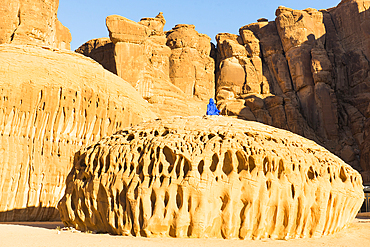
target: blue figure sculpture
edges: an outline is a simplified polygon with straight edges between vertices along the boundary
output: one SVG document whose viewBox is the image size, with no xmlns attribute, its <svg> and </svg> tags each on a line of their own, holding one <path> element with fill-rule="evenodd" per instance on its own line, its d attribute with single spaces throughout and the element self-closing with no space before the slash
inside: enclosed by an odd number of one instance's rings
<svg viewBox="0 0 370 247">
<path fill-rule="evenodd" d="M 213 98 L 210 98 L 209 103 L 207 106 L 207 110 L 206 114 L 209 115 L 219 115 L 220 111 L 217 108 L 217 107 L 214 102 Z"/>
</svg>

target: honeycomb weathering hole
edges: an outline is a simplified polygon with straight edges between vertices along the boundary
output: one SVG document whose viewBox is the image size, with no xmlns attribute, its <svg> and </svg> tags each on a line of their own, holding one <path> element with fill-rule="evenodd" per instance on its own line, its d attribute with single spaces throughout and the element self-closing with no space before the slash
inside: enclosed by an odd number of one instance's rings
<svg viewBox="0 0 370 247">
<path fill-rule="evenodd" d="M 254 122 L 250 122 L 223 117 L 176 117 L 144 123 L 119 132 L 113 136 L 104 138 L 97 143 L 82 150 L 76 155 L 74 165 L 67 179 L 67 188 L 63 197 L 58 206 L 64 224 L 83 230 L 135 236 L 207 237 L 252 239 L 271 238 L 283 239 L 320 236 L 335 233 L 341 229 L 354 218 L 363 201 L 363 191 L 361 175 L 341 160 L 313 142 L 289 132 Z"/>
</svg>

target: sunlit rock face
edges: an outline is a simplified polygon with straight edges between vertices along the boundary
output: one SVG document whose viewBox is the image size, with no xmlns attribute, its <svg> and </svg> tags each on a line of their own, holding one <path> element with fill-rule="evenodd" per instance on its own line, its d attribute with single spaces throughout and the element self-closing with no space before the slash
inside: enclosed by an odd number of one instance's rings
<svg viewBox="0 0 370 247">
<path fill-rule="evenodd" d="M 163 29 L 166 22 L 163 16 L 160 12 L 155 18 L 142 18 L 138 23 L 121 16 L 113 15 L 107 17 L 106 22 L 110 39 L 102 38 L 88 41 L 75 51 L 92 58 L 110 71 L 116 74 L 131 84 L 150 105 L 151 109 L 159 116 L 200 116 L 205 114 L 209 98 L 213 98 L 215 93 L 214 70 L 214 60 L 211 56 L 211 38 L 206 35 L 197 32 L 194 25 L 180 24 L 165 33 Z"/>
<path fill-rule="evenodd" d="M 67 178 L 65 195 L 58 206 L 64 224 L 78 229 L 124 235 L 142 236 L 203 237 L 254 239 L 266 238 L 279 239 L 314 237 L 335 233 L 340 230 L 355 217 L 363 201 L 363 188 L 360 174 L 330 152 L 313 142 L 290 132 L 258 123 L 219 116 L 206 117 L 178 117 L 154 120 L 116 133 L 82 150 L 76 154 L 73 168 Z"/>
<path fill-rule="evenodd" d="M 62 25 L 62 24 L 57 17 L 57 12 L 59 4 L 59 0 L 51 0 L 47 1 L 43 0 L 3 0 L 0 4 L 0 16 L 2 17 L 0 25 L 0 44 L 28 44 L 46 46 L 62 49 L 70 49 L 70 43 L 72 39 L 69 29 Z"/>
<path fill-rule="evenodd" d="M 73 164 L 73 157 L 76 151 L 83 147 L 99 140 L 104 136 L 113 134 L 120 129 L 156 117 L 148 108 L 148 105 L 128 82 L 109 72 L 97 63 L 90 59 L 71 51 L 20 45 L 2 45 L 0 47 L 0 205 L 0 221 L 30 221 L 57 220 L 59 216 L 56 205 L 64 193 L 65 187 L 65 180 Z"/>
</svg>

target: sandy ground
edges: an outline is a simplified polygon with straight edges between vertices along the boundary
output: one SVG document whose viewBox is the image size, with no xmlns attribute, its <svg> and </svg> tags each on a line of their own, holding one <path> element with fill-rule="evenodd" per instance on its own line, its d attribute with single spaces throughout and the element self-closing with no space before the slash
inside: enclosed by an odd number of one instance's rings
<svg viewBox="0 0 370 247">
<path fill-rule="evenodd" d="M 62 222 L 28 222 L 0 223 L 0 247 L 7 247 L 20 246 L 41 247 L 45 246 L 52 247 L 78 246 L 100 247 L 107 246 L 111 247 L 120 246 L 133 246 L 137 247 L 146 246 L 150 247 L 169 246 L 174 247 L 197 246 L 204 247 L 208 246 L 212 247 L 239 246 L 258 247 L 263 246 L 286 247 L 294 247 L 298 246 L 303 247 L 318 247 L 322 246 L 337 247 L 365 247 L 370 246 L 370 213 L 359 214 L 355 220 L 345 229 L 333 235 L 315 239 L 297 239 L 285 241 L 283 240 L 231 240 L 209 239 L 186 239 L 164 238 L 152 238 L 113 236 L 106 234 L 98 234 L 75 232 L 70 230 L 62 231 L 57 230 L 58 226 L 63 228 Z"/>
</svg>

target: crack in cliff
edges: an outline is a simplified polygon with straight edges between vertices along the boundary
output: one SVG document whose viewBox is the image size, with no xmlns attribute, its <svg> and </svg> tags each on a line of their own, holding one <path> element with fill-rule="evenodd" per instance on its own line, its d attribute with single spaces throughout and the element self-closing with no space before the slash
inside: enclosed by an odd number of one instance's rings
<svg viewBox="0 0 370 247">
<path fill-rule="evenodd" d="M 31 170 L 32 166 L 30 156 L 27 157 L 29 157 L 27 167 L 27 179 L 26 177 L 27 181 L 28 189 L 27 193 L 27 197 L 25 201 L 27 204 L 28 206 L 30 196 L 31 186 Z"/>
<path fill-rule="evenodd" d="M 336 27 L 334 22 L 333 19 L 332 15 L 329 11 L 327 12 L 330 17 L 330 20 L 333 25 L 335 32 L 337 35 L 338 37 L 338 32 L 337 27 Z M 325 18 L 324 20 L 324 26 L 325 24 Z"/>
<path fill-rule="evenodd" d="M 290 85 L 292 89 L 292 93 L 293 91 L 295 95 L 298 100 L 299 105 L 301 105 L 301 104 L 298 97 L 297 92 L 294 85 L 293 80 L 291 73 L 291 72 L 287 56 L 282 43 L 282 39 L 281 35 L 278 30 L 278 27 L 276 21 L 273 21 L 275 26 L 276 32 L 279 38 L 280 43 L 281 47 L 281 50 L 282 54 L 286 61 L 288 73 L 290 81 Z"/>
<path fill-rule="evenodd" d="M 31 181 L 31 177 L 34 170 L 34 168 L 32 162 L 35 158 L 37 155 L 35 154 L 36 152 L 35 148 L 36 144 L 36 132 L 34 129 L 31 133 L 30 140 L 31 138 L 31 147 L 29 155 L 28 174 L 28 181 L 27 181 L 29 188 L 27 195 L 27 204 L 28 206 L 28 201 L 30 197 L 32 183 Z M 33 125 L 32 127 L 34 128 L 36 124 L 37 120 L 38 114 L 37 112 L 41 104 L 41 103 L 43 96 L 42 89 L 39 93 L 39 97 L 37 102 L 36 105 L 35 109 L 33 113 L 33 119 L 31 120 L 29 124 Z M 29 82 L 32 83 L 32 81 Z M 31 118 L 32 116 L 32 115 L 30 116 Z"/>
<path fill-rule="evenodd" d="M 363 5 L 364 11 L 362 12 L 366 13 L 366 11 L 370 8 L 366 7 L 365 2 L 363 2 Z"/>
<path fill-rule="evenodd" d="M 18 9 L 18 13 L 17 15 L 18 19 L 18 23 L 16 27 L 10 37 L 10 41 L 11 43 L 14 39 L 16 32 L 21 24 L 21 21 L 20 14 L 21 16 L 20 9 Z"/>
<path fill-rule="evenodd" d="M 370 61 L 364 52 L 363 49 L 360 49 L 361 53 L 364 57 L 368 63 L 369 65 L 370 68 Z M 366 71 L 369 72 L 369 70 Z"/>
</svg>

